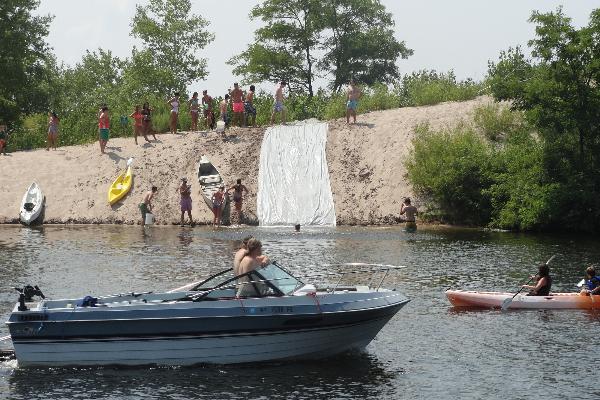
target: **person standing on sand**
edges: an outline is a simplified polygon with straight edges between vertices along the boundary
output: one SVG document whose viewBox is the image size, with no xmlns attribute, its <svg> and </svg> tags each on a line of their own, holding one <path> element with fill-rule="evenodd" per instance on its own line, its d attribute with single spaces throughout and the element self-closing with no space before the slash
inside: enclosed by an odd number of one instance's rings
<svg viewBox="0 0 600 400">
<path fill-rule="evenodd" d="M 213 226 L 221 226 L 221 220 L 222 210 L 225 200 L 225 190 L 224 192 L 225 187 L 221 186 L 218 191 L 213 194 L 212 198 L 214 218 L 213 221 Z"/>
<path fill-rule="evenodd" d="M 198 92 L 194 92 L 192 97 L 189 101 L 188 103 L 190 110 L 190 114 L 192 122 L 191 126 L 191 130 L 193 131 L 197 131 L 198 120 L 199 114 L 199 107 Z"/>
<path fill-rule="evenodd" d="M 230 98 L 229 94 L 225 94 L 225 95 L 224 99 L 220 102 L 220 115 L 222 120 L 225 124 L 226 127 L 228 127 L 230 122 L 228 114 L 228 110 L 229 98 Z"/>
<path fill-rule="evenodd" d="M 105 149 L 106 145 L 109 140 L 110 119 L 109 116 L 109 108 L 105 105 L 100 109 L 98 118 L 99 138 L 99 142 L 101 153 L 105 155 Z"/>
<path fill-rule="evenodd" d="M 142 116 L 142 130 L 145 140 L 149 142 L 147 135 L 151 132 L 155 141 L 157 139 L 154 132 L 152 128 L 152 119 L 151 114 L 153 110 L 150 106 L 148 102 L 144 102 L 141 112 Z"/>
<path fill-rule="evenodd" d="M 400 215 L 406 214 L 406 218 L 404 220 L 406 223 L 406 230 L 413 232 L 417 230 L 416 219 L 417 212 L 417 208 L 411 204 L 410 198 L 405 198 L 400 211 Z"/>
<path fill-rule="evenodd" d="M 203 91 L 202 103 L 204 114 L 205 122 L 207 129 L 214 129 L 215 122 L 214 119 L 213 98 L 207 94 L 207 90 Z"/>
<path fill-rule="evenodd" d="M 49 151 L 51 144 L 54 150 L 56 150 L 57 144 L 58 133 L 59 119 L 55 112 L 49 112 L 48 115 L 49 119 L 48 120 L 47 146 L 46 150 Z"/>
<path fill-rule="evenodd" d="M 238 223 L 241 223 L 242 210 L 243 200 L 243 193 L 248 194 L 248 191 L 245 185 L 243 185 L 241 179 L 237 179 L 236 184 L 229 188 L 226 193 L 233 191 L 233 200 L 238 220 Z"/>
<path fill-rule="evenodd" d="M 132 114 L 130 114 L 130 118 L 134 119 L 134 127 L 133 132 L 136 146 L 138 144 L 137 137 L 143 134 L 143 135 L 146 141 L 149 142 L 149 141 L 146 136 L 143 132 L 143 116 L 140 110 L 140 106 L 136 105 L 134 110 Z"/>
<path fill-rule="evenodd" d="M 255 127 L 256 125 L 256 113 L 257 115 L 256 109 L 253 103 L 255 92 L 255 86 L 251 84 L 249 91 L 246 96 L 244 106 L 246 117 L 246 126 L 250 126 Z"/>
<path fill-rule="evenodd" d="M 7 127 L 5 124 L 0 123 L 0 152 L 4 155 L 6 155 L 6 150 L 7 142 L 8 138 Z"/>
<path fill-rule="evenodd" d="M 347 123 L 350 124 L 350 116 L 354 117 L 353 118 L 353 123 L 356 124 L 356 117 L 357 117 L 356 113 L 358 105 L 358 101 L 361 95 L 360 89 L 356 84 L 354 80 L 350 80 L 350 85 L 347 91 L 346 117 Z"/>
<path fill-rule="evenodd" d="M 283 91 L 287 84 L 285 81 L 281 81 L 275 92 L 273 110 L 270 123 L 273 125 L 275 120 L 276 113 L 279 113 L 281 116 L 281 123 L 285 126 L 286 120 L 286 110 L 284 104 L 284 95 Z"/>
<path fill-rule="evenodd" d="M 145 224 L 146 213 L 152 212 L 153 208 L 152 207 L 152 201 L 154 196 L 157 191 L 157 187 L 156 186 L 152 186 L 151 190 L 146 192 L 144 195 L 142 203 L 139 204 L 139 208 L 141 212 L 142 216 L 142 226 L 146 225 Z"/>
<path fill-rule="evenodd" d="M 178 114 L 180 105 L 179 96 L 179 92 L 175 92 L 174 97 L 170 99 L 167 103 L 171 108 L 170 117 L 170 133 L 175 134 L 177 133 Z"/>
<path fill-rule="evenodd" d="M 183 177 L 181 180 L 181 184 L 178 189 L 180 196 L 181 218 L 180 226 L 184 226 L 184 220 L 185 212 L 187 211 L 189 219 L 190 226 L 193 226 L 193 222 L 191 213 L 192 209 L 191 186 L 187 184 L 187 178 Z"/>
<path fill-rule="evenodd" d="M 241 127 L 243 122 L 244 108 L 244 96 L 243 92 L 239 87 L 238 83 L 234 83 L 234 88 L 231 93 L 232 100 L 233 106 L 233 116 L 232 125 L 236 127 L 236 125 Z"/>
</svg>

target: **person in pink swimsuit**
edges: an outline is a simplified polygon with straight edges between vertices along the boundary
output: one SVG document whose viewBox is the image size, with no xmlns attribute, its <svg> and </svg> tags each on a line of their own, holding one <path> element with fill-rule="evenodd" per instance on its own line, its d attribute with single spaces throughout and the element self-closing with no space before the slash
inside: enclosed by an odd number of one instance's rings
<svg viewBox="0 0 600 400">
<path fill-rule="evenodd" d="M 244 111 L 245 111 L 244 102 L 244 96 L 243 92 L 239 87 L 238 83 L 234 83 L 234 88 L 231 92 L 231 96 L 233 105 L 233 113 L 232 126 L 242 126 Z"/>
</svg>

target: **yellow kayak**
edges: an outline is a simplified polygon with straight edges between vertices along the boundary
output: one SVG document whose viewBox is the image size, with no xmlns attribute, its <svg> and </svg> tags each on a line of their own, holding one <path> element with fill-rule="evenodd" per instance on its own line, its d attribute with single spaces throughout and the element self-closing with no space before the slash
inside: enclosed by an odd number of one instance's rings
<svg viewBox="0 0 600 400">
<path fill-rule="evenodd" d="M 132 185 L 133 179 L 132 167 L 131 166 L 132 158 L 127 163 L 126 171 L 122 172 L 113 182 L 110 187 L 108 193 L 108 201 L 111 206 L 123 198 L 130 190 Z"/>
</svg>

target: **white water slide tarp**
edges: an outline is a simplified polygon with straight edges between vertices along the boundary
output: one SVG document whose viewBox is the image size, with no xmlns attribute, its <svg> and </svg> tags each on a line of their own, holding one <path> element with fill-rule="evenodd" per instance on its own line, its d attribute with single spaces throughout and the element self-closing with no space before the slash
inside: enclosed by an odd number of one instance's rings
<svg viewBox="0 0 600 400">
<path fill-rule="evenodd" d="M 326 157 L 326 147 L 328 128 L 327 123 L 305 122 L 292 125 L 269 127 L 266 132 L 261 147 L 257 202 L 257 214 L 261 226 L 275 226 L 301 224 L 308 225 L 335 226 L 336 222 L 335 211 Z"/>
</svg>

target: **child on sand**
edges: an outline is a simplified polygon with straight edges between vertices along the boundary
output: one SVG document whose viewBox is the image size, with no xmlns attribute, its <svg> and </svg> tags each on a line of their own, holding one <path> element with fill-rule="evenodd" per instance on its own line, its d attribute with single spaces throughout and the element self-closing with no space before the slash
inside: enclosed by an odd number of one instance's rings
<svg viewBox="0 0 600 400">
<path fill-rule="evenodd" d="M 101 153 L 105 155 L 105 148 L 109 138 L 110 119 L 109 118 L 109 108 L 105 105 L 100 109 L 98 118 L 99 138 L 99 142 Z"/>
<path fill-rule="evenodd" d="M 58 132 L 59 118 L 55 112 L 49 112 L 48 115 L 49 119 L 48 122 L 47 145 L 46 149 L 48 152 L 51 145 L 55 151 L 56 149 Z"/>
<path fill-rule="evenodd" d="M 0 124 L 0 152 L 4 155 L 6 155 L 6 148 L 8 136 L 7 130 L 7 126 L 1 123 Z"/>
<path fill-rule="evenodd" d="M 213 209 L 214 216 L 213 223 L 214 226 L 220 226 L 221 224 L 222 207 L 223 207 L 225 200 L 225 187 L 221 186 L 218 191 L 214 193 L 212 197 Z"/>
<path fill-rule="evenodd" d="M 146 141 L 149 142 L 149 141 L 144 131 L 143 124 L 143 116 L 140 110 L 140 106 L 136 104 L 134 111 L 130 116 L 130 117 L 134 119 L 134 131 L 133 129 L 134 134 L 135 144 L 137 145 L 138 143 L 137 138 L 139 135 L 143 135 Z"/>
<path fill-rule="evenodd" d="M 142 218 L 142 226 L 146 225 L 145 224 L 146 213 L 152 212 L 152 201 L 154 196 L 157 191 L 157 187 L 156 186 L 152 186 L 151 190 L 146 192 L 144 195 L 142 203 L 139 204 L 139 208 L 141 212 Z"/>
<path fill-rule="evenodd" d="M 177 133 L 177 127 L 179 108 L 180 104 L 179 99 L 179 92 L 175 92 L 174 97 L 170 99 L 167 103 L 171 108 L 170 117 L 170 133 L 175 134 Z"/>
</svg>

